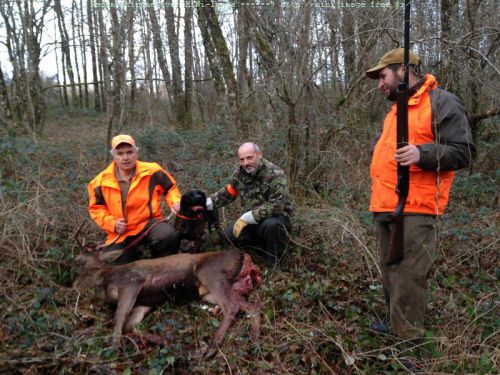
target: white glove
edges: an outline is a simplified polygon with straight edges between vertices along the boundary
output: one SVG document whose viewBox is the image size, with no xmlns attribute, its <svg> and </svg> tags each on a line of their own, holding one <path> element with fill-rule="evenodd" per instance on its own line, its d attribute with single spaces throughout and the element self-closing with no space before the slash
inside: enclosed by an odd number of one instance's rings
<svg viewBox="0 0 500 375">
<path fill-rule="evenodd" d="M 212 211 L 214 207 L 213 206 L 213 202 L 211 198 L 209 196 L 206 200 L 206 206 L 207 210 Z"/>
</svg>

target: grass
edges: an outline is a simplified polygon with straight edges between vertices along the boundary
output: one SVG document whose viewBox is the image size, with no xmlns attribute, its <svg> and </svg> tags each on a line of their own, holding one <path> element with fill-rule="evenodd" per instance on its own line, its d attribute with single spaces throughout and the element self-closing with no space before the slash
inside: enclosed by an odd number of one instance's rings
<svg viewBox="0 0 500 375">
<path fill-rule="evenodd" d="M 264 318 L 259 347 L 248 341 L 249 319 L 239 319 L 227 336 L 224 345 L 214 360 L 204 362 L 201 355 L 219 322 L 196 302 L 165 305 L 149 314 L 140 327 L 143 332 L 161 335 L 166 341 L 162 347 L 131 339 L 124 340 L 125 351 L 119 353 L 111 349 L 112 311 L 93 298 L 91 291 L 78 292 L 71 287 L 74 276 L 73 258 L 79 249 L 72 236 L 84 219 L 83 241 L 100 241 L 103 237 L 87 217 L 86 183 L 107 164 L 103 119 L 86 114 L 73 114 L 70 121 L 55 119 L 42 140 L 35 144 L 31 139 L 3 137 L 0 146 L 1 177 L 0 186 L 0 252 L 0 373 L 87 374 L 236 373 L 323 374 L 396 374 L 405 372 L 406 358 L 417 358 L 425 373 L 498 373 L 499 350 L 498 235 L 498 194 L 491 186 L 498 186 L 498 172 L 478 169 L 471 175 L 463 171 L 458 174 L 447 215 L 439 222 L 438 243 L 439 257 L 431 280 L 426 339 L 418 344 L 404 341 L 390 335 L 377 335 L 368 328 L 370 322 L 386 313 L 377 263 L 375 228 L 367 212 L 368 160 L 335 149 L 323 156 L 333 167 L 325 177 L 325 188 L 297 198 L 293 244 L 279 269 L 265 269 L 264 285 L 257 294 L 264 304 Z M 183 131 L 167 128 L 123 129 L 135 135 L 140 147 L 141 159 L 158 161 L 171 171 L 183 191 L 197 186 L 211 192 L 224 185 L 235 163 L 235 135 L 230 133 L 220 140 L 222 125 L 212 124 L 202 133 L 195 130 Z M 283 152 L 263 138 L 264 150 L 269 159 L 284 165 Z M 225 211 L 226 220 L 237 214 L 234 206 Z"/>
</svg>

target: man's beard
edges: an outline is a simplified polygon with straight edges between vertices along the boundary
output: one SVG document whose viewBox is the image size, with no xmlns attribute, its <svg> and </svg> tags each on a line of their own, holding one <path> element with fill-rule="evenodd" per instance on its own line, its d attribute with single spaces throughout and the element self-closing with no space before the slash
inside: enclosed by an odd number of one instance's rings
<svg viewBox="0 0 500 375">
<path fill-rule="evenodd" d="M 390 101 L 395 102 L 397 99 L 398 88 L 392 88 L 389 93 L 386 97 L 386 99 Z"/>
<path fill-rule="evenodd" d="M 399 85 L 401 84 L 402 80 L 396 74 L 397 81 L 394 88 L 391 88 L 389 93 L 386 97 L 387 100 L 394 102 L 397 100 L 397 96 Z"/>
<path fill-rule="evenodd" d="M 260 160 L 258 161 L 257 161 L 255 165 L 251 165 L 245 168 L 242 169 L 244 169 L 246 173 L 250 174 L 254 174 L 260 167 L 262 165 L 262 161 Z"/>
<path fill-rule="evenodd" d="M 415 94 L 425 81 L 425 77 L 419 80 L 415 85 L 409 88 L 408 89 L 408 98 L 412 97 Z M 397 79 L 399 80 L 397 87 L 390 90 L 389 94 L 385 97 L 390 101 L 395 102 L 397 99 L 397 97 L 399 85 L 402 81 L 401 79 Z"/>
<path fill-rule="evenodd" d="M 251 174 L 255 173 L 257 169 L 257 167 L 253 165 L 249 166 L 245 168 L 244 169 L 246 173 Z"/>
</svg>

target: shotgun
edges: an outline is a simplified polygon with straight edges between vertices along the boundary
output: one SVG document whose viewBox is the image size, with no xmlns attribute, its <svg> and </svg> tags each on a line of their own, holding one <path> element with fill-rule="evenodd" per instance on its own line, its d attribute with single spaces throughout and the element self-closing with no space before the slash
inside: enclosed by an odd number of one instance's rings
<svg viewBox="0 0 500 375">
<path fill-rule="evenodd" d="M 398 202 L 397 206 L 392 214 L 393 227 L 391 233 L 390 246 L 385 260 L 387 265 L 391 265 L 396 264 L 402 261 L 404 257 L 404 209 L 408 195 L 409 187 L 409 166 L 401 166 L 398 162 L 397 171 L 397 184 L 395 190 L 398 196 Z M 409 44 L 410 14 L 411 4 L 410 0 L 406 0 L 405 4 L 404 19 L 404 65 L 405 71 L 403 81 L 399 84 L 397 96 L 397 136 L 396 143 L 398 149 L 408 145 L 408 103 L 409 95 L 408 91 L 409 73 Z"/>
</svg>

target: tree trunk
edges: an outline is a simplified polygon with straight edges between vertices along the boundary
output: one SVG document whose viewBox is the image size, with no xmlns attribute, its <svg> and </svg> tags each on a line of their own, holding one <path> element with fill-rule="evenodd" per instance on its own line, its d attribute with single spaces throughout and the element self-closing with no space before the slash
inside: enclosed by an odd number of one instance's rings
<svg viewBox="0 0 500 375">
<path fill-rule="evenodd" d="M 110 52 L 112 61 L 111 72 L 113 79 L 112 78 L 111 104 L 112 102 L 108 126 L 108 133 L 109 137 L 108 141 L 111 141 L 111 137 L 115 128 L 118 132 L 123 127 L 124 115 L 126 107 L 124 98 L 125 94 L 125 65 L 123 59 L 125 38 L 124 27 L 123 27 L 126 20 L 120 21 L 124 17 L 119 16 L 115 0 L 111 0 L 110 5 L 111 31 L 112 37 L 112 43 Z"/>
<path fill-rule="evenodd" d="M 78 60 L 79 53 L 77 51 L 76 35 L 79 28 L 75 21 L 76 4 L 75 0 L 72 1 L 71 23 L 72 27 L 73 47 L 74 59 L 78 84 L 78 103 L 81 109 L 83 106 L 83 94 L 82 85 Z"/>
<path fill-rule="evenodd" d="M 162 73 L 166 88 L 169 99 L 171 99 L 172 91 L 172 84 L 170 74 L 165 56 L 163 49 L 163 45 L 161 37 L 160 27 L 156 16 L 156 12 L 153 6 L 154 3 L 149 3 L 147 9 L 149 13 L 149 18 L 151 22 L 151 28 L 153 39 L 153 44 L 156 51 L 158 60 L 158 64 Z M 175 102 L 174 105 L 175 108 Z"/>
<path fill-rule="evenodd" d="M 441 80 L 440 84 L 448 90 L 453 91 L 457 88 L 457 81 L 458 77 L 452 63 L 457 61 L 457 55 L 455 52 L 455 46 L 450 46 L 442 42 L 441 45 L 441 67 Z M 452 22 L 454 20 L 458 20 L 458 0 L 441 0 L 441 38 L 450 41 L 455 39 Z"/>
<path fill-rule="evenodd" d="M 200 54 L 198 50 L 198 44 L 196 40 L 196 32 L 193 36 L 194 42 L 192 45 L 192 49 L 194 57 L 194 79 L 196 83 L 196 87 L 194 91 L 200 118 L 203 123 L 206 122 L 204 103 L 203 96 L 203 92 L 202 88 L 208 86 L 207 82 L 203 82 L 204 75 L 204 70 L 202 67 L 201 61 Z M 214 99 L 217 100 L 217 98 Z"/>
<path fill-rule="evenodd" d="M 184 68 L 184 122 L 186 127 L 189 128 L 192 126 L 192 77 L 193 64 L 192 29 L 192 24 L 193 8 L 190 6 L 186 6 L 184 18 L 185 21 L 184 28 L 185 59 Z"/>
<path fill-rule="evenodd" d="M 84 29 L 83 24 L 84 26 L 83 0 L 80 0 L 80 22 L 78 30 L 78 38 L 81 44 L 81 51 L 83 71 L 84 91 L 84 102 L 85 108 L 89 109 L 89 97 L 88 80 L 88 76 L 86 67 L 87 59 L 87 54 L 86 41 L 84 35 Z"/>
<path fill-rule="evenodd" d="M 107 30 L 104 24 L 104 19 L 103 14 L 102 7 L 96 7 L 97 13 L 97 19 L 99 35 L 99 63 L 101 71 L 101 80 L 103 84 L 101 92 L 101 101 L 103 105 L 103 109 L 107 109 L 106 110 L 109 115 L 110 104 L 109 103 L 111 95 L 111 83 L 110 72 L 107 54 L 108 48 Z"/>
<path fill-rule="evenodd" d="M 24 93 L 24 87 L 26 83 L 25 79 L 26 75 L 24 64 L 25 48 L 23 40 L 16 29 L 17 19 L 13 16 L 12 3 L 10 3 L 4 8 L 0 7 L 0 11 L 2 15 L 7 33 L 5 43 L 8 53 L 10 63 L 11 62 L 13 70 L 11 87 L 12 93 L 12 107 L 14 120 L 17 125 L 25 127 L 26 130 L 30 131 L 24 121 L 23 101 Z"/>
<path fill-rule="evenodd" d="M 215 53 L 215 48 L 209 31 L 206 17 L 202 7 L 197 7 L 198 24 L 202 38 L 203 43 L 206 57 L 208 61 L 211 74 L 214 81 L 214 85 L 216 93 L 216 103 L 219 103 L 225 92 L 225 89 L 223 80 L 222 73 L 219 66 L 219 62 Z"/>
<path fill-rule="evenodd" d="M 353 79 L 355 79 L 355 68 L 356 64 L 355 57 L 356 46 L 355 41 L 355 16 L 347 9 L 342 9 L 343 36 L 342 39 L 344 40 L 342 44 L 343 49 L 344 61 L 344 75 L 343 79 L 344 85 L 344 92 L 346 91 L 350 84 Z"/>
<path fill-rule="evenodd" d="M 140 29 L 141 39 L 141 43 L 144 47 L 142 50 L 142 57 L 145 65 L 144 70 L 144 83 L 139 88 L 139 97 L 146 102 L 142 105 L 146 107 L 146 110 L 140 112 L 140 116 L 144 119 L 140 122 L 147 122 L 152 127 L 153 125 L 152 104 L 152 98 L 154 94 L 154 89 L 152 77 L 152 70 L 151 49 L 150 47 L 151 41 L 152 29 L 146 9 L 145 7 L 140 7 L 139 12 L 141 16 Z M 141 93 L 147 93 L 147 95 L 141 95 Z M 168 111 L 166 115 L 170 115 Z M 167 95 L 168 93 L 168 86 L 167 88 Z"/>
<path fill-rule="evenodd" d="M 314 160 L 311 157 L 311 141 L 310 136 L 314 121 L 312 120 L 311 105 L 313 98 L 312 92 L 313 86 L 310 78 L 312 74 L 311 61 L 313 58 L 311 55 L 311 41 L 312 7 L 308 4 L 304 4 L 300 9 L 300 26 L 298 38 L 298 45 L 299 47 L 297 69 L 299 73 L 298 76 L 302 78 L 298 83 L 302 94 L 299 93 L 298 99 L 301 118 L 300 125 L 295 128 L 295 131 L 289 132 L 288 142 L 290 146 L 294 144 L 294 148 L 290 147 L 289 153 L 294 166 L 293 176 L 296 183 L 300 176 L 300 166 L 303 165 L 303 173 L 307 173 L 313 169 Z"/>
<path fill-rule="evenodd" d="M 142 44 L 144 45 L 143 54 L 143 58 L 145 62 L 145 79 L 148 85 L 148 90 L 149 94 L 148 97 L 152 97 L 154 94 L 154 89 L 152 77 L 152 67 L 151 50 L 150 46 L 151 42 L 151 34 L 155 35 L 153 30 L 153 26 L 148 22 L 148 17 L 144 12 L 144 8 L 141 8 L 143 23 L 141 28 Z M 167 85 L 167 94 L 170 88 Z M 154 39 L 153 41 L 153 48 L 154 46 Z M 161 39 L 160 41 L 160 47 L 161 45 Z"/>
<path fill-rule="evenodd" d="M 136 98 L 137 92 L 136 79 L 135 64 L 136 60 L 134 48 L 134 22 L 135 8 L 132 4 L 127 7 L 127 15 L 128 25 L 127 29 L 128 49 L 128 67 L 130 75 L 130 98 L 131 106 L 135 106 L 134 105 Z"/>
<path fill-rule="evenodd" d="M 56 68 L 56 73 L 57 71 L 56 78 L 56 82 L 58 86 L 57 89 L 57 93 L 59 101 L 59 105 L 64 108 L 65 104 L 63 96 L 63 92 L 64 88 L 60 81 L 60 77 L 59 58 L 57 52 L 57 48 L 54 49 Z M 55 41 L 57 45 L 57 40 L 55 37 Z"/>
<path fill-rule="evenodd" d="M 238 88 L 242 102 L 248 104 L 249 87 L 251 80 L 247 67 L 249 40 L 249 30 L 246 12 L 246 6 L 242 6 L 238 8 L 237 28 L 238 38 L 238 82 L 239 86 Z M 245 110 L 242 116 L 245 116 L 245 123 L 249 122 L 247 115 L 248 105 L 242 106 Z"/>
<path fill-rule="evenodd" d="M 87 0 L 87 14 L 88 20 L 89 38 L 89 42 L 91 53 L 93 85 L 94 89 L 94 106 L 95 110 L 99 112 L 102 110 L 100 98 L 100 88 L 98 75 L 97 56 L 95 42 L 96 37 L 94 32 L 93 13 L 92 5 L 91 4 L 91 0 Z"/>
<path fill-rule="evenodd" d="M 77 96 L 75 83 L 74 74 L 70 53 L 69 38 L 65 23 L 64 15 L 62 11 L 61 4 L 60 0 L 54 0 L 54 9 L 57 16 L 59 29 L 60 33 L 62 54 L 63 54 L 65 61 L 65 70 L 68 77 L 70 83 L 71 95 L 71 101 L 73 106 L 77 106 Z"/>
<path fill-rule="evenodd" d="M 217 17 L 214 6 L 210 0 L 202 0 L 202 10 L 206 18 L 208 28 L 216 50 L 219 61 L 222 67 L 223 76 L 228 90 L 229 104 L 231 108 L 232 116 L 236 125 L 236 128 L 239 134 L 243 138 L 247 138 L 249 133 L 247 124 L 244 119 L 240 95 L 235 77 L 233 71 L 233 66 L 230 58 L 230 54 Z"/>
<path fill-rule="evenodd" d="M 7 86 L 4 79 L 4 75 L 0 64 L 0 103 L 2 107 L 4 110 L 5 116 L 8 120 L 12 120 L 12 110 L 10 102 L 9 94 L 7 88 Z"/>
<path fill-rule="evenodd" d="M 45 119 L 46 105 L 42 90 L 42 84 L 39 72 L 40 57 L 41 51 L 40 38 L 44 25 L 43 18 L 47 11 L 48 2 L 46 3 L 41 13 L 42 15 L 40 20 L 36 20 L 36 13 L 33 2 L 25 1 L 24 5 L 23 30 L 25 37 L 27 49 L 27 64 L 28 68 L 27 73 L 28 79 L 27 98 L 28 120 L 30 127 L 33 131 L 34 136 L 42 134 Z"/>
<path fill-rule="evenodd" d="M 64 54 L 61 50 L 61 57 L 60 55 L 61 61 L 61 70 L 57 69 L 58 81 L 60 81 L 60 77 L 62 74 L 62 91 L 63 105 L 66 107 L 70 106 L 69 105 L 69 101 L 67 83 L 65 71 L 65 59 Z M 56 43 L 57 41 L 57 36 L 56 38 Z"/>
<path fill-rule="evenodd" d="M 169 50 L 172 69 L 172 77 L 174 100 L 174 106 L 178 122 L 183 123 L 184 111 L 182 86 L 181 67 L 179 55 L 179 46 L 178 35 L 176 31 L 175 15 L 172 2 L 165 0 L 165 15 Z"/>
</svg>

